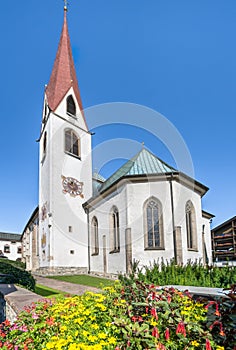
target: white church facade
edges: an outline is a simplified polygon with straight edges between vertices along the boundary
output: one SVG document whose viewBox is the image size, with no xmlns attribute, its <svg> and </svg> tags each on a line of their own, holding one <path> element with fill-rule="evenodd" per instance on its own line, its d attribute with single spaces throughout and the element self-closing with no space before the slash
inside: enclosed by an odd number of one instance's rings
<svg viewBox="0 0 236 350">
<path fill-rule="evenodd" d="M 203 264 L 212 262 L 210 223 L 212 215 L 202 210 L 202 198 L 209 188 L 168 165 L 144 147 L 132 158 L 106 180 L 100 175 L 92 172 L 92 136 L 87 125 L 82 104 L 71 49 L 67 23 L 67 11 L 65 7 L 63 28 L 55 61 L 49 82 L 45 89 L 43 113 L 39 143 L 39 204 L 26 225 L 22 235 L 23 258 L 28 270 L 45 274 L 76 273 L 91 273 L 109 275 L 129 272 L 133 261 L 139 261 L 141 265 L 147 265 L 161 259 L 168 261 L 174 258 L 177 264 L 184 264 L 190 261 L 200 260 Z"/>
</svg>

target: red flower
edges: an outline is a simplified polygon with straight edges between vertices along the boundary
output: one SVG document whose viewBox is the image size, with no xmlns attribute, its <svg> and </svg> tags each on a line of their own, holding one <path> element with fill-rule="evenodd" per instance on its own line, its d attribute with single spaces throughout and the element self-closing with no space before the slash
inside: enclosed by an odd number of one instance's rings
<svg viewBox="0 0 236 350">
<path fill-rule="evenodd" d="M 159 338 L 159 333 L 157 327 L 154 327 L 152 332 L 152 336 L 156 338 Z"/>
<path fill-rule="evenodd" d="M 153 308 L 151 310 L 151 315 L 157 319 L 155 320 L 158 320 L 158 316 L 157 315 L 156 310 L 157 309 Z"/>
<path fill-rule="evenodd" d="M 206 339 L 206 350 L 212 350 L 209 339 Z"/>
<path fill-rule="evenodd" d="M 10 321 L 8 320 L 6 320 L 2 323 L 6 326 L 10 326 Z"/>
<path fill-rule="evenodd" d="M 165 339 L 168 341 L 170 339 L 170 335 L 169 328 L 166 328 L 164 335 L 165 335 Z"/>
<path fill-rule="evenodd" d="M 132 316 L 131 319 L 134 323 L 135 322 L 138 320 L 138 317 L 136 316 Z"/>
<path fill-rule="evenodd" d="M 46 319 L 46 324 L 49 325 L 53 325 L 54 323 L 54 318 L 52 317 Z"/>
<path fill-rule="evenodd" d="M 4 338 L 6 335 L 3 331 L 0 330 L 0 337 Z"/>
<path fill-rule="evenodd" d="M 176 330 L 176 334 L 180 334 L 179 333 L 184 335 L 185 338 L 186 336 L 186 331 L 185 326 L 183 321 L 179 322 L 179 323 Z"/>
</svg>

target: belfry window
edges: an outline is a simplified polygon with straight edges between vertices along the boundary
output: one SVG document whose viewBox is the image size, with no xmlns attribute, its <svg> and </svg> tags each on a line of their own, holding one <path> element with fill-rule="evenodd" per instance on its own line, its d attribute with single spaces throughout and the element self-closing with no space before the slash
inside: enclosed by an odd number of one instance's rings
<svg viewBox="0 0 236 350">
<path fill-rule="evenodd" d="M 71 115 L 76 116 L 76 106 L 73 98 L 72 95 L 69 95 L 67 98 L 67 113 Z"/>
<path fill-rule="evenodd" d="M 119 213 L 117 208 L 115 207 L 113 207 L 110 216 L 110 243 L 111 249 L 110 253 L 115 253 L 120 251 L 120 236 L 119 217 Z"/>
<path fill-rule="evenodd" d="M 80 140 L 79 138 L 73 130 L 69 129 L 65 131 L 65 152 L 80 158 Z"/>
<path fill-rule="evenodd" d="M 145 236 L 144 234 L 145 242 L 145 248 L 148 249 L 164 249 L 163 228 L 162 208 L 161 204 L 158 200 L 154 198 L 150 198 L 144 205 L 144 224 Z"/>
<path fill-rule="evenodd" d="M 186 216 L 186 222 L 187 242 L 187 248 L 190 250 L 197 250 L 197 240 L 196 223 L 196 219 L 195 210 L 193 205 L 191 201 L 188 201 L 186 204 L 185 212 Z"/>
</svg>

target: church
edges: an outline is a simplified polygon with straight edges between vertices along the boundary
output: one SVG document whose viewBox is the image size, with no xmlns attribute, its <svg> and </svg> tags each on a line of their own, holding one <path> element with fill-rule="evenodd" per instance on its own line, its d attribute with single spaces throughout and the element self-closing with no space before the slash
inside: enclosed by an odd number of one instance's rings
<svg viewBox="0 0 236 350">
<path fill-rule="evenodd" d="M 130 272 L 134 261 L 139 261 L 140 266 L 149 265 L 156 261 L 175 259 L 177 264 L 185 264 L 189 261 L 200 261 L 204 264 L 212 262 L 210 222 L 213 216 L 202 209 L 202 198 L 208 190 L 206 186 L 164 162 L 149 150 L 144 147 L 106 180 L 98 172 L 94 173 L 92 169 L 92 135 L 84 113 L 72 53 L 67 21 L 67 9 L 65 5 L 63 27 L 56 57 L 49 82 L 45 87 L 44 100 L 39 142 L 39 203 L 29 219 L 22 234 L 22 254 L 28 270 L 42 274 L 88 273 L 109 276 Z"/>
</svg>

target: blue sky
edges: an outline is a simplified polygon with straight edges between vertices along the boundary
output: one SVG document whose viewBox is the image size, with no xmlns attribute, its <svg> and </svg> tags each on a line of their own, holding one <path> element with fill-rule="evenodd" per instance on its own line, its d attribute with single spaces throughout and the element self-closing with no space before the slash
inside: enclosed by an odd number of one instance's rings
<svg viewBox="0 0 236 350">
<path fill-rule="evenodd" d="M 83 104 L 85 108 L 99 104 L 118 101 L 135 103 L 149 107 L 161 113 L 177 128 L 185 141 L 192 157 L 196 179 L 211 188 L 203 200 L 203 208 L 217 216 L 213 221 L 213 227 L 236 214 L 234 201 L 236 197 L 235 174 L 236 170 L 235 153 L 236 106 L 235 102 L 236 90 L 236 0 L 165 0 L 118 0 L 71 0 L 68 14 L 69 28 L 72 46 Z M 0 15 L 1 53 L 0 57 L 1 77 L 1 123 L 0 154 L 1 169 L 0 176 L 0 231 L 21 232 L 37 203 L 38 161 L 38 145 L 35 141 L 39 135 L 43 98 L 44 85 L 48 82 L 56 52 L 61 30 L 63 17 L 63 0 L 33 0 L 18 1 L 2 1 Z M 147 147 L 161 158 L 171 163 L 171 159 L 164 148 L 149 135 L 141 131 L 132 132 L 121 126 L 114 131 L 108 127 L 96 133 L 94 137 L 94 146 L 118 133 L 120 137 L 132 137 L 139 142 L 144 141 Z M 106 167 L 102 172 L 107 176 L 112 167 Z M 116 161 L 113 166 L 117 166 L 121 161 Z"/>
</svg>

